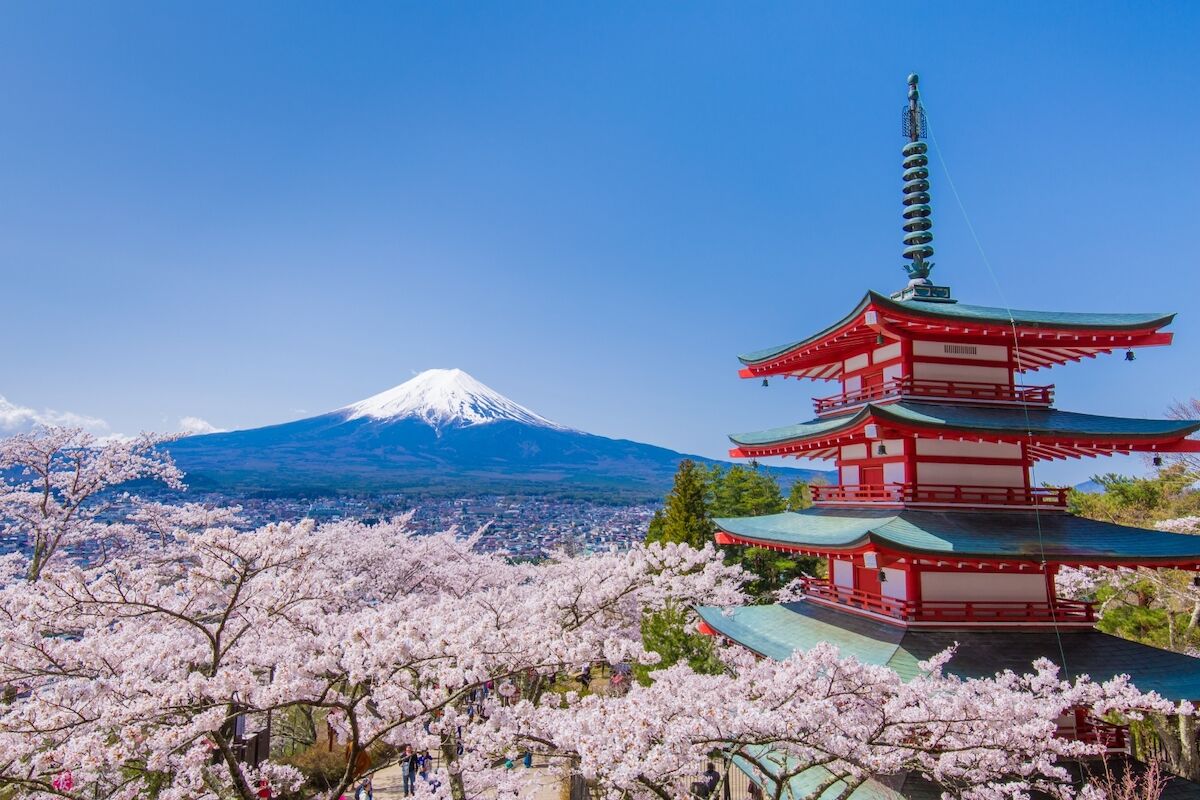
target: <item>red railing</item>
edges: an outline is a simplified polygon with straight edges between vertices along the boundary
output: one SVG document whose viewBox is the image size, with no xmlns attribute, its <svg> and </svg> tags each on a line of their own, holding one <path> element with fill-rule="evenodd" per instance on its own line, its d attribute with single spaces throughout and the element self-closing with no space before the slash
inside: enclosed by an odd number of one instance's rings
<svg viewBox="0 0 1200 800">
<path fill-rule="evenodd" d="M 1054 602 L 1000 601 L 924 601 L 900 600 L 861 590 L 841 587 L 820 579 L 808 579 L 803 582 L 803 593 L 815 599 L 863 610 L 907 621 L 950 623 L 1092 623 L 1096 620 L 1093 603 L 1058 598 Z"/>
<path fill-rule="evenodd" d="M 816 599 L 851 607 L 904 620 L 910 619 L 911 603 L 904 601 L 861 590 L 838 586 L 827 580 L 807 578 L 802 580 L 802 590 L 805 595 Z"/>
<path fill-rule="evenodd" d="M 1085 709 L 1075 709 L 1073 716 L 1073 724 L 1061 724 L 1056 734 L 1059 738 L 1072 739 L 1091 744 L 1099 744 L 1109 751 L 1127 751 L 1129 746 L 1129 726 L 1110 723 L 1090 713 Z"/>
<path fill-rule="evenodd" d="M 818 415 L 826 414 L 852 406 L 892 397 L 916 397 L 989 403 L 1017 403 L 1040 406 L 1049 406 L 1053 400 L 1054 386 L 1010 386 L 1005 384 L 928 380 L 917 380 L 910 377 L 901 377 L 873 386 L 864 387 L 828 397 L 814 399 L 814 409 Z"/>
<path fill-rule="evenodd" d="M 811 486 L 814 503 L 832 504 L 849 503 L 879 503 L 941 505 L 994 505 L 1048 508 L 1066 508 L 1068 489 L 1053 487 L 1028 487 L 958 486 L 957 485 L 897 484 Z"/>
</svg>

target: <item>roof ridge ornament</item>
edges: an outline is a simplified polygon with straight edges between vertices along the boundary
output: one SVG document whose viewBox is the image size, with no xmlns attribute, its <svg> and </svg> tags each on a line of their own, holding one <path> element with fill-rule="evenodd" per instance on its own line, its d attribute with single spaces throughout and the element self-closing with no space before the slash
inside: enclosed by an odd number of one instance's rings
<svg viewBox="0 0 1200 800">
<path fill-rule="evenodd" d="M 925 111 L 920 101 L 919 76 L 913 73 L 908 76 L 908 103 L 902 113 L 902 133 L 909 141 L 902 147 L 903 163 L 903 203 L 904 257 L 912 262 L 903 265 L 910 278 L 908 287 L 892 296 L 899 300 L 913 299 L 931 301 L 952 302 L 949 287 L 934 286 L 928 277 L 935 264 L 928 260 L 934 253 L 929 187 L 928 146 L 924 140 L 928 131 Z"/>
</svg>

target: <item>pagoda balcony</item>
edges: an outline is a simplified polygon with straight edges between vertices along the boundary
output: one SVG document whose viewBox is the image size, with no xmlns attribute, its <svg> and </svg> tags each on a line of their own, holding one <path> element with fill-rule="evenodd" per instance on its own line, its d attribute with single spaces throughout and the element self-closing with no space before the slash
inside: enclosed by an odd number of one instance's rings
<svg viewBox="0 0 1200 800">
<path fill-rule="evenodd" d="M 1128 752 L 1130 744 L 1129 726 L 1111 723 L 1081 708 L 1065 716 L 1060 722 L 1056 734 L 1058 738 L 1075 740 L 1090 744 L 1102 745 L 1106 752 Z"/>
<path fill-rule="evenodd" d="M 1053 602 L 997 601 L 918 601 L 897 599 L 861 590 L 838 586 L 825 579 L 807 578 L 802 581 L 802 591 L 808 599 L 823 604 L 851 609 L 917 625 L 996 624 L 1033 625 L 1092 625 L 1096 620 L 1094 605 L 1089 602 L 1058 598 Z"/>
<path fill-rule="evenodd" d="M 813 400 L 815 412 L 820 417 L 872 402 L 891 399 L 918 398 L 929 400 L 1000 405 L 1018 404 L 1039 407 L 1049 407 L 1053 401 L 1054 385 L 1036 386 L 1013 386 L 1002 384 L 931 380 L 917 380 L 907 376 L 890 380 L 876 386 L 868 386 Z"/>
<path fill-rule="evenodd" d="M 916 506 L 995 506 L 1065 510 L 1069 489 L 1056 487 L 1016 487 L 935 485 L 906 483 L 901 484 L 853 485 L 815 485 L 811 487 L 813 502 L 818 505 L 853 505 L 870 504 Z"/>
</svg>

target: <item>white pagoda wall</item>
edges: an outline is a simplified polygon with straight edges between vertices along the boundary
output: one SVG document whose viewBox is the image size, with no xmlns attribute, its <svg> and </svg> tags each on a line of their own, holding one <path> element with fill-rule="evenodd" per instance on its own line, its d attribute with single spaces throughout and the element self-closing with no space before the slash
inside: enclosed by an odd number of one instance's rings
<svg viewBox="0 0 1200 800">
<path fill-rule="evenodd" d="M 1006 385 L 1012 382 L 1012 372 L 1009 366 L 1010 357 L 1009 348 L 1004 345 L 963 344 L 952 342 L 915 340 L 913 344 L 913 378 L 920 380 L 940 380 L 999 384 Z M 953 359 L 959 363 L 937 363 L 921 360 L 922 357 L 941 359 Z"/>
<path fill-rule="evenodd" d="M 880 460 L 874 453 L 876 445 L 854 444 L 841 447 L 838 460 L 840 485 L 847 486 L 861 485 L 860 467 L 864 464 L 879 464 Z M 904 460 L 890 460 L 882 463 L 884 483 L 895 483 L 900 484 L 909 482 L 906 466 Z M 883 442 L 889 460 L 907 453 L 907 441 L 900 439 L 888 439 Z"/>
<path fill-rule="evenodd" d="M 1025 487 L 1026 468 L 1021 458 L 1022 449 L 1020 444 L 930 439 L 917 439 L 915 444 L 917 480 L 919 484 L 932 485 L 1016 487 Z M 1009 460 L 1012 464 L 982 464 L 923 461 L 922 456 L 960 458 L 974 458 L 994 460 Z"/>
<path fill-rule="evenodd" d="M 1011 372 L 1005 367 L 996 367 L 962 364 L 931 363 L 918 361 L 913 364 L 914 379 L 921 380 L 950 381 L 1009 385 Z"/>
<path fill-rule="evenodd" d="M 1002 573 L 982 573 L 974 571 L 958 572 L 924 572 L 920 573 L 921 598 L 925 601 L 992 601 L 1047 602 L 1046 576 L 1039 574 Z"/>
<path fill-rule="evenodd" d="M 963 456 L 996 459 L 1009 459 L 1020 461 L 1022 453 L 1020 444 L 1003 442 L 986 442 L 928 439 L 916 439 L 916 455 L 961 457 Z"/>
<path fill-rule="evenodd" d="M 1023 465 L 963 464 L 918 462 L 917 467 L 917 484 L 922 485 L 1009 487 L 1024 487 L 1025 472 Z"/>
<path fill-rule="evenodd" d="M 882 573 L 886 576 L 886 580 L 881 582 L 881 593 L 883 596 L 899 600 L 903 600 L 907 599 L 907 575 L 904 570 L 890 567 L 886 567 L 882 569 Z"/>
<path fill-rule="evenodd" d="M 845 588 L 850 589 L 854 588 L 854 570 L 852 562 L 834 559 L 830 559 L 830 564 L 832 581 L 834 585 Z"/>
</svg>

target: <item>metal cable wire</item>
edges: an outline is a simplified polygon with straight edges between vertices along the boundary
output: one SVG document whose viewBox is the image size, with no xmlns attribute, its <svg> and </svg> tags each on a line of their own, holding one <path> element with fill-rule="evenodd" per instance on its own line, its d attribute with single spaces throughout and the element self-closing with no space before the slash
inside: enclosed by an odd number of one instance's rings
<svg viewBox="0 0 1200 800">
<path fill-rule="evenodd" d="M 1000 297 L 1002 305 L 1008 314 L 1016 359 L 1017 371 L 1022 371 L 1023 362 L 1014 314 L 965 206 L 960 194 L 954 182 L 944 156 L 932 127 L 927 121 L 929 136 L 948 184 L 991 279 Z M 1033 508 L 1035 517 L 1041 561 L 1044 571 L 1048 570 L 1040 510 L 1035 502 Z M 1056 614 L 1052 613 L 1051 617 L 1065 678 L 1068 672 L 1067 658 L 1061 632 Z M 1026 435 L 1030 447 L 1034 444 L 1028 405 L 1022 404 L 1026 425 Z M 1035 460 L 1030 459 L 1029 467 L 1031 484 L 1036 485 L 1036 475 Z M 1048 601 L 1053 604 L 1055 599 L 1048 596 Z"/>
</svg>

